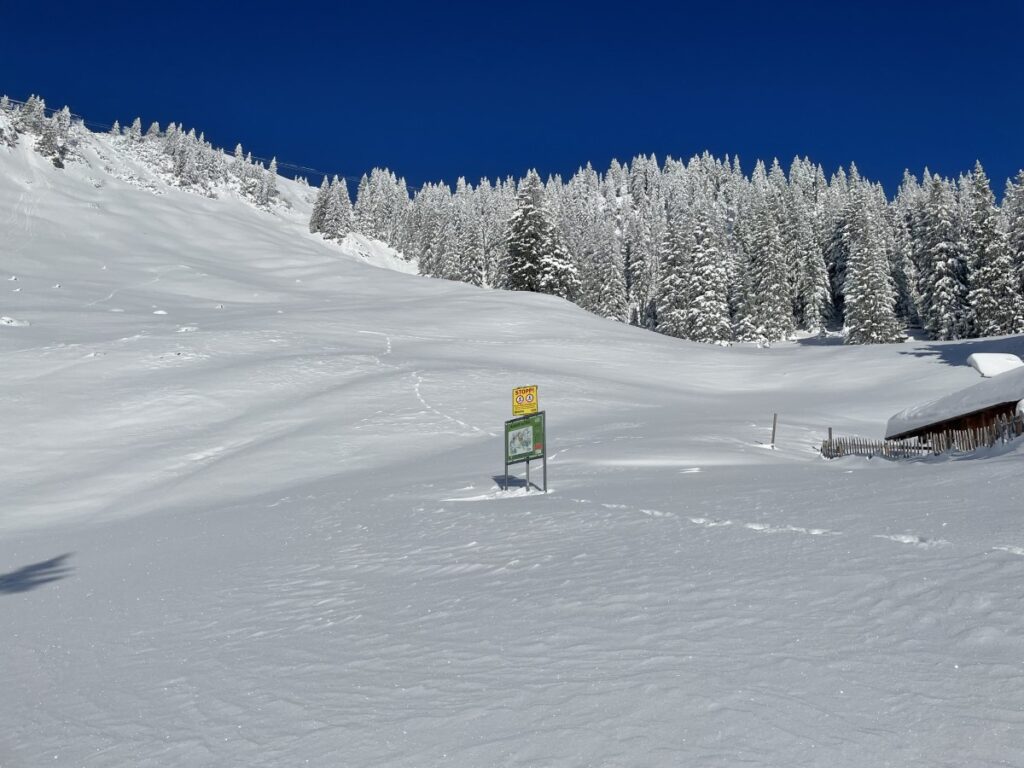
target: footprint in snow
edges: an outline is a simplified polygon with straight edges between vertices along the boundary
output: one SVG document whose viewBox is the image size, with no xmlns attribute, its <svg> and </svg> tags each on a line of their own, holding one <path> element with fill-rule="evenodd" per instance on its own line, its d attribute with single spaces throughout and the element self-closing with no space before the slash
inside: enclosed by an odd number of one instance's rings
<svg viewBox="0 0 1024 768">
<path fill-rule="evenodd" d="M 899 534 L 895 535 L 877 535 L 874 537 L 892 541 L 898 543 L 912 545 L 921 548 L 932 548 L 948 546 L 951 542 L 941 539 L 931 539 L 920 536 L 905 534 Z"/>
<path fill-rule="evenodd" d="M 826 535 L 833 536 L 841 535 L 839 532 L 831 531 L 827 529 L 813 528 L 808 528 L 789 525 L 780 527 L 762 523 L 747 523 L 743 526 L 748 529 L 760 532 L 773 533 L 798 533 L 807 535 L 818 536 Z"/>
<path fill-rule="evenodd" d="M 648 516 L 653 517 L 669 517 L 674 516 L 670 513 L 668 513 L 657 510 L 649 509 L 640 509 L 640 512 Z"/>
<path fill-rule="evenodd" d="M 720 527 L 732 525 L 732 521 L 728 520 L 721 520 L 709 518 L 697 517 L 699 518 L 689 518 L 690 522 L 694 524 L 709 528 Z"/>
<path fill-rule="evenodd" d="M 840 532 L 832 531 L 827 529 L 798 527 L 792 526 L 787 526 L 784 530 L 792 532 L 801 533 L 814 536 L 828 535 L 829 536 L 836 536 L 841 535 Z"/>
</svg>

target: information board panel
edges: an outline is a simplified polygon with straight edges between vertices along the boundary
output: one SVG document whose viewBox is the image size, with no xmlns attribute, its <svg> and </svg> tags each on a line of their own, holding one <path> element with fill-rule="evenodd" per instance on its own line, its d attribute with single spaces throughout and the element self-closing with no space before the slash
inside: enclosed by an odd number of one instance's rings
<svg viewBox="0 0 1024 768">
<path fill-rule="evenodd" d="M 505 463 L 509 465 L 536 459 L 544 458 L 546 438 L 545 431 L 545 415 L 543 411 L 538 413 L 516 418 L 505 422 Z"/>
</svg>

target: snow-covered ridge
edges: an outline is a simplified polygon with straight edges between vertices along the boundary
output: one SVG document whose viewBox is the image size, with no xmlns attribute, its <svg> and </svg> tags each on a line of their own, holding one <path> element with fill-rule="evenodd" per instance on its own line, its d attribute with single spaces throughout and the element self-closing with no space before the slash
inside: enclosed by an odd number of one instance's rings
<svg viewBox="0 0 1024 768">
<path fill-rule="evenodd" d="M 163 130 L 155 123 L 143 134 L 139 119 L 125 132 L 94 133 L 79 122 L 69 122 L 61 139 L 59 158 L 42 148 L 44 130 L 50 123 L 39 106 L 35 120 L 20 117 L 21 131 L 9 112 L 0 111 L 0 146 L 35 149 L 38 154 L 68 172 L 69 179 L 85 179 L 94 186 L 102 186 L 106 176 L 155 195 L 165 194 L 172 188 L 212 198 L 244 202 L 275 216 L 276 220 L 299 237 L 309 238 L 308 224 L 315 193 L 303 179 L 289 180 L 277 175 L 275 159 L 268 169 L 237 147 L 234 158 L 212 146 L 193 130 L 186 131 L 173 123 Z M 369 264 L 407 273 L 416 273 L 416 266 L 385 243 L 354 234 L 334 244 L 342 253 Z"/>
</svg>

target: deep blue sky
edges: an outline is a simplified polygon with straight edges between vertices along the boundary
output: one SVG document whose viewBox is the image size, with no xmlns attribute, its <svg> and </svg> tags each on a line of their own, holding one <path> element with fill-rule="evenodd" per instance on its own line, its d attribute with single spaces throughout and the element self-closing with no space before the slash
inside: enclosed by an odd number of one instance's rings
<svg viewBox="0 0 1024 768">
<path fill-rule="evenodd" d="M 427 180 L 521 175 L 530 167 L 567 174 L 589 160 L 602 171 L 614 156 L 624 161 L 639 153 L 687 157 L 700 151 L 739 154 L 748 173 L 756 158 L 809 156 L 829 171 L 855 160 L 864 175 L 884 182 L 891 195 L 905 167 L 955 175 L 981 159 L 998 190 L 1024 163 L 1024 0 L 957 2 L 741 2 L 722 0 L 698 3 L 427 2 L 242 3 L 104 2 L 46 4 L 1 0 L 0 91 L 21 99 L 34 92 L 95 122 L 174 120 L 205 131 L 208 139 L 230 149 L 239 141 L 255 154 L 354 177 L 376 165 L 388 166 L 417 186 Z"/>
</svg>

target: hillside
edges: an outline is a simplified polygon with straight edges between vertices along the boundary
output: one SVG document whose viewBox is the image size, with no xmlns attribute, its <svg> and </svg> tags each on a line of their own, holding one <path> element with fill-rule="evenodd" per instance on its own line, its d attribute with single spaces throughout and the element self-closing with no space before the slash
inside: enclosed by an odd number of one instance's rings
<svg viewBox="0 0 1024 768">
<path fill-rule="evenodd" d="M 1021 338 L 865 347 L 805 343 L 720 347 L 683 342 L 598 318 L 551 296 L 493 291 L 401 273 L 411 266 L 375 242 L 353 239 L 340 247 L 307 233 L 311 190 L 282 179 L 280 203 L 267 212 L 227 194 L 214 200 L 174 188 L 106 136 L 89 136 L 78 161 L 59 171 L 26 146 L 0 147 L 0 398 L 0 482 L 0 591 L 6 663 L 0 667 L 0 766 L 386 765 L 391 766 L 845 766 L 1024 765 L 1024 675 L 1019 659 L 1024 620 L 1024 537 L 1020 524 L 1020 447 L 972 459 L 823 461 L 814 450 L 828 428 L 880 438 L 890 414 L 980 380 L 965 358 L 972 352 L 1023 352 Z M 502 427 L 513 385 L 538 384 L 550 431 L 549 494 L 500 489 Z M 768 447 L 773 411 L 781 415 L 776 450 Z"/>
</svg>

